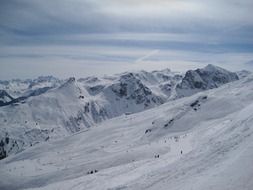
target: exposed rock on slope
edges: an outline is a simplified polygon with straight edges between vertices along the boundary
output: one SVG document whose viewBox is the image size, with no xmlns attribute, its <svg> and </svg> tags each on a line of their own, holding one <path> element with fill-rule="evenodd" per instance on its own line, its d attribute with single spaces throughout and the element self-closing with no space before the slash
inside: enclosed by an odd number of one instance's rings
<svg viewBox="0 0 253 190">
<path fill-rule="evenodd" d="M 14 98 L 8 94 L 5 90 L 0 90 L 0 106 L 4 105 L 9 102 L 11 102 Z"/>
<path fill-rule="evenodd" d="M 205 90 L 216 88 L 224 84 L 237 80 L 239 80 L 239 78 L 236 73 L 231 72 L 216 66 L 211 65 L 207 65 L 206 67 L 202 69 L 192 70 L 187 71 L 181 83 L 177 85 L 176 89 L 177 93 L 177 96 L 180 97 L 189 96 L 197 92 L 199 92 Z"/>
</svg>

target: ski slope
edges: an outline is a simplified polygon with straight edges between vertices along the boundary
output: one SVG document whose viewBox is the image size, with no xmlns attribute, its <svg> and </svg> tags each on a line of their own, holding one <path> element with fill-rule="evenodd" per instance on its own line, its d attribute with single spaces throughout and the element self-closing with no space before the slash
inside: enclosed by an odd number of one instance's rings
<svg viewBox="0 0 253 190">
<path fill-rule="evenodd" d="M 0 161 L 0 189 L 34 189 L 38 190 L 65 189 L 81 190 L 85 189 L 94 190 L 148 189 L 175 190 L 212 190 L 251 190 L 253 186 L 253 164 L 253 76 L 251 75 L 240 80 L 226 84 L 218 88 L 198 93 L 192 96 L 178 99 L 139 113 L 124 115 L 110 119 L 65 138 L 41 143 L 36 146 L 31 147 L 18 154 L 10 156 Z"/>
</svg>

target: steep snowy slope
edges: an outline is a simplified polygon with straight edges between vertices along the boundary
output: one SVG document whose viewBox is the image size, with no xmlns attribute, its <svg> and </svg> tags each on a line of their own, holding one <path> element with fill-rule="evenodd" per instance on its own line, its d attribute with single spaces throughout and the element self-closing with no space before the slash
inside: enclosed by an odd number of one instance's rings
<svg viewBox="0 0 253 190">
<path fill-rule="evenodd" d="M 149 86 L 153 88 L 160 83 L 174 81 L 181 78 L 174 78 L 175 74 L 167 70 L 163 71 L 156 71 L 154 75 L 150 73 L 142 71 L 138 73 L 125 73 L 109 77 L 104 77 L 99 79 L 94 77 L 89 77 L 85 79 L 79 79 L 77 82 L 73 77 L 64 82 L 51 77 L 39 77 L 39 79 L 22 81 L 15 80 L 10 82 L 6 82 L 5 88 L 10 90 L 14 83 L 21 88 L 16 89 L 23 96 L 13 99 L 13 98 L 3 104 L 5 106 L 0 108 L 0 119 L 1 123 L 0 134 L 0 139 L 3 143 L 3 148 L 0 154 L 5 155 L 9 155 L 15 153 L 35 144 L 68 135 L 94 125 L 106 119 L 112 118 L 124 114 L 129 114 L 139 112 L 161 104 L 165 102 L 167 97 L 159 90 L 155 91 L 148 87 Z M 7 93 L 2 93 L 5 97 L 9 97 Z M 9 138 L 8 143 L 4 143 L 6 138 Z"/>
<path fill-rule="evenodd" d="M 172 101 L 140 113 L 125 115 L 108 120 L 94 127 L 57 141 L 49 141 L 33 147 L 0 161 L 0 185 L 1 189 L 90 189 L 158 189 L 187 190 L 191 189 L 198 190 L 227 190 L 242 190 L 251 189 L 253 185 L 252 179 L 253 175 L 252 165 L 253 157 L 253 77 L 252 75 L 241 80 L 226 84 L 217 89 L 201 92 L 192 96 Z"/>
</svg>

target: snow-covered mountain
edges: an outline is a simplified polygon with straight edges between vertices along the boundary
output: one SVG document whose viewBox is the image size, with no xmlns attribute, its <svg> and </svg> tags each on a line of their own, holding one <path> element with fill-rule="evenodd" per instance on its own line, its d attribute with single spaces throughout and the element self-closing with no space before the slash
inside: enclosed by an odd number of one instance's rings
<svg viewBox="0 0 253 190">
<path fill-rule="evenodd" d="M 236 73 L 239 78 L 240 79 L 244 78 L 252 74 L 253 73 L 247 70 L 243 70 L 236 72 Z"/>
<path fill-rule="evenodd" d="M 107 76 L 99 78 L 95 77 L 89 77 L 81 79 L 70 78 L 66 80 L 60 80 L 53 77 L 42 77 L 32 80 L 23 80 L 2 81 L 1 84 L 3 89 L 3 97 L 10 97 L 9 99 L 5 98 L 5 101 L 0 109 L 0 118 L 1 122 L 0 137 L 5 151 L 7 155 L 18 152 L 26 147 L 31 146 L 39 142 L 46 141 L 56 138 L 63 137 L 95 125 L 100 122 L 123 114 L 130 114 L 142 111 L 164 103 L 168 97 L 167 92 L 159 85 L 171 84 L 171 86 L 175 85 L 182 77 L 178 74 L 168 70 L 149 72 L 142 71 L 135 73 L 128 72 L 112 76 Z M 16 98 L 11 98 L 6 91 L 13 95 Z M 8 144 L 3 142 L 8 138 Z"/>
<path fill-rule="evenodd" d="M 3 90 L 4 90 L 14 98 L 16 98 L 28 96 L 33 93 L 37 90 L 42 89 L 46 87 L 51 87 L 51 88 L 59 86 L 63 81 L 52 76 L 41 76 L 35 79 L 27 79 L 25 80 L 15 79 L 7 81 L 0 81 L 0 89 Z"/>
<path fill-rule="evenodd" d="M 177 96 L 182 97 L 189 96 L 198 92 L 205 90 L 216 88 L 222 85 L 239 79 L 239 78 L 236 73 L 231 72 L 219 67 L 212 65 L 208 64 L 205 68 L 202 69 L 192 70 L 187 71 L 181 83 L 177 85 L 176 89 L 177 93 Z"/>
<path fill-rule="evenodd" d="M 3 88 L 11 94 L 16 97 L 6 101 L 0 109 L 0 120 L 1 124 L 0 133 L 0 139 L 3 148 L 0 152 L 4 157 L 8 155 L 16 153 L 36 144 L 42 142 L 65 137 L 98 124 L 106 120 L 122 115 L 129 115 L 159 106 L 167 101 L 187 96 L 196 92 L 218 87 L 221 85 L 238 79 L 236 74 L 214 66 L 208 65 L 207 67 L 193 71 L 188 71 L 184 77 L 178 73 L 166 69 L 161 71 L 145 72 L 147 71 L 131 72 L 127 72 L 111 76 L 107 76 L 99 78 L 95 77 L 82 78 L 77 80 L 73 77 L 66 80 L 62 80 L 51 77 L 42 77 L 32 80 L 14 80 L 1 82 Z M 200 86 L 194 84 L 201 84 L 201 89 Z M 18 93 L 21 96 L 17 97 Z M 8 143 L 6 141 L 7 137 Z"/>
<path fill-rule="evenodd" d="M 252 165 L 253 151 L 253 76 L 251 75 L 221 86 L 221 84 L 237 78 L 233 75 L 217 80 L 211 72 L 210 79 L 206 84 L 206 77 L 199 74 L 204 84 L 211 88 L 210 90 L 202 91 L 191 96 L 169 101 L 149 109 L 128 115 L 121 115 L 96 124 L 96 127 L 91 127 L 58 140 L 51 138 L 48 141 L 29 148 L 22 152 L 8 157 L 0 161 L 0 189 L 34 189 L 38 190 L 61 189 L 92 189 L 110 190 L 123 189 L 143 189 L 154 190 L 159 189 L 186 190 L 190 189 L 199 190 L 247 190 L 252 189 L 253 185 L 252 179 L 253 173 Z M 31 111 L 36 117 L 40 116 L 48 117 L 48 125 L 54 120 L 59 122 L 59 129 L 62 124 L 57 110 L 63 111 L 62 118 L 67 117 L 71 114 L 75 115 L 76 106 L 84 107 L 82 101 L 86 101 L 88 95 L 93 94 L 94 102 L 105 101 L 107 96 L 117 97 L 119 102 L 131 101 L 136 106 L 139 93 L 145 93 L 147 98 L 156 97 L 148 84 L 134 79 L 134 74 L 126 74 L 110 77 L 103 80 L 92 77 L 76 81 L 73 77 L 56 89 L 52 89 L 41 95 L 28 98 L 25 103 L 14 107 L 17 115 L 28 109 L 39 109 Z M 6 112 L 12 113 L 10 106 L 1 107 L 1 113 Z M 40 117 L 41 121 L 38 125 L 48 126 Z M 136 92 L 136 86 L 140 86 L 140 90 Z M 145 98 L 141 105 L 143 107 L 146 102 Z M 84 84 L 90 84 L 91 90 Z M 11 140 L 5 138 L 3 143 Z M 130 79 L 136 82 L 128 83 Z M 93 91 L 93 84 L 97 86 Z M 132 98 L 131 93 L 137 95 Z M 45 109 L 50 113 L 45 113 Z"/>
</svg>

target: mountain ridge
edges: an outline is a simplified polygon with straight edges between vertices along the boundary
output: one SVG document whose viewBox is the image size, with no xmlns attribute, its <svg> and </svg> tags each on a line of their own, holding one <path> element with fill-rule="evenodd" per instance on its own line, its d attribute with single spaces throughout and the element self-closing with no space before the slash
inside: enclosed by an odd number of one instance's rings
<svg viewBox="0 0 253 190">
<path fill-rule="evenodd" d="M 253 174 L 251 166 L 253 153 L 252 148 L 253 130 L 252 126 L 253 120 L 253 95 L 253 75 L 243 78 L 219 87 L 200 92 L 193 95 L 167 102 L 161 105 L 133 114 L 120 116 L 98 123 L 96 127 L 89 128 L 60 139 L 53 139 L 29 148 L 15 155 L 10 156 L 0 161 L 0 186 L 4 189 L 27 189 L 46 190 L 60 188 L 64 190 L 71 189 L 77 190 L 84 189 L 129 189 L 133 190 L 142 189 L 154 190 L 158 189 L 165 190 L 169 187 L 173 190 L 185 190 L 192 189 L 196 190 L 227 189 L 233 190 L 242 189 L 251 189 L 253 184 L 251 179 Z"/>
<path fill-rule="evenodd" d="M 212 89 L 213 86 L 202 89 L 197 88 L 192 90 L 192 86 L 188 84 L 192 82 L 192 78 L 188 81 L 187 73 L 183 76 L 166 69 L 167 70 L 149 72 L 141 71 L 136 73 L 132 72 L 126 72 L 112 76 L 100 78 L 94 77 L 89 77 L 81 79 L 70 78 L 62 81 L 52 77 L 40 77 L 34 80 L 26 80 L 26 89 L 23 85 L 22 80 L 20 85 L 14 84 L 17 86 L 23 86 L 21 90 L 15 94 L 30 94 L 16 98 L 6 103 L 4 107 L 0 107 L 1 128 L 0 133 L 0 140 L 3 140 L 8 136 L 11 146 L 4 144 L 4 149 L 7 155 L 14 154 L 19 151 L 43 141 L 47 141 L 56 138 L 61 138 L 96 125 L 106 120 L 123 115 L 128 115 L 143 111 L 163 104 L 168 101 L 188 96 L 204 90 Z M 220 68 L 209 65 L 201 70 L 189 71 L 194 73 L 199 72 L 210 72 L 219 79 L 230 79 L 231 75 L 233 80 L 224 80 L 221 85 L 239 78 L 233 77 L 237 74 L 225 71 Z M 185 82 L 190 88 L 187 88 L 187 93 L 178 93 L 178 86 Z M 218 75 L 214 74 L 218 71 Z M 32 82 L 30 85 L 28 81 Z"/>
</svg>

